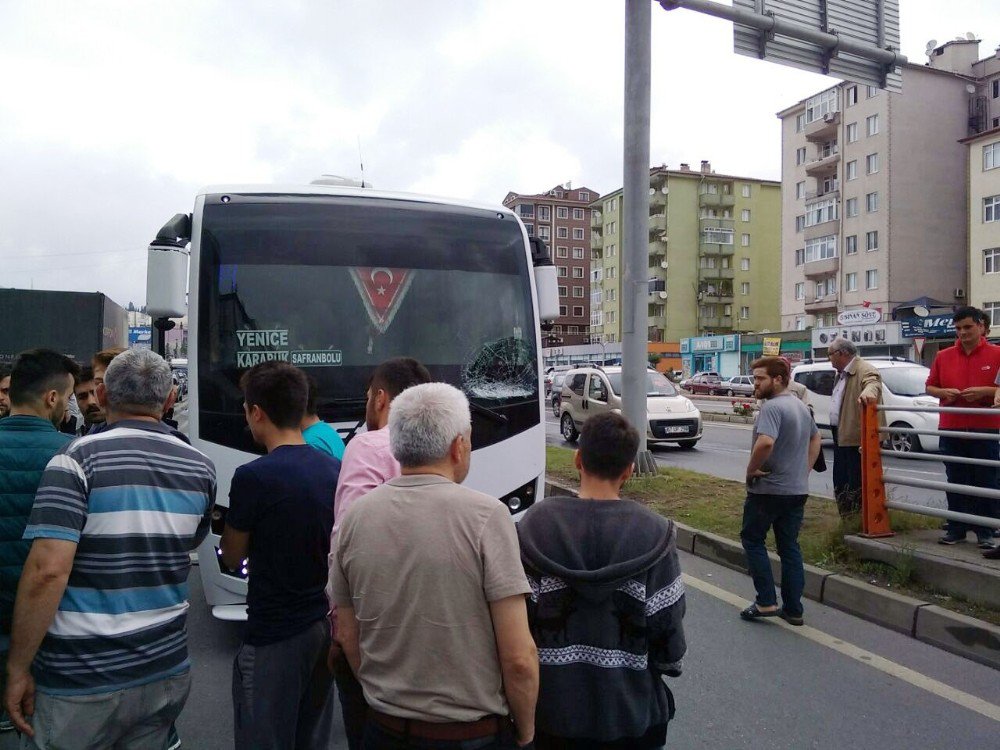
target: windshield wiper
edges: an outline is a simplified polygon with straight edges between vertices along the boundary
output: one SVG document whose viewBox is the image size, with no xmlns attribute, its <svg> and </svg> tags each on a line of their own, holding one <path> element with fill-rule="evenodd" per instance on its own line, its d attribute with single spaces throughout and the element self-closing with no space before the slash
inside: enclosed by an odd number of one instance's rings
<svg viewBox="0 0 1000 750">
<path fill-rule="evenodd" d="M 470 400 L 469 402 L 471 411 L 487 417 L 491 419 L 496 423 L 502 425 L 506 425 L 509 421 L 507 416 L 495 410 L 480 405 Z"/>
</svg>

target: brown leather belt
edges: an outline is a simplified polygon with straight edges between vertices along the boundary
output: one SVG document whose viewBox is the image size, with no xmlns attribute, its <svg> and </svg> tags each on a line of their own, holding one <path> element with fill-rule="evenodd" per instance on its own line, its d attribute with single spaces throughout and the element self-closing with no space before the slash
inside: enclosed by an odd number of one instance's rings
<svg viewBox="0 0 1000 750">
<path fill-rule="evenodd" d="M 438 741 L 457 741 L 483 738 L 499 734 L 508 718 L 495 715 L 490 715 L 473 722 L 432 722 L 400 718 L 369 709 L 369 715 L 376 723 L 397 734 Z"/>
</svg>

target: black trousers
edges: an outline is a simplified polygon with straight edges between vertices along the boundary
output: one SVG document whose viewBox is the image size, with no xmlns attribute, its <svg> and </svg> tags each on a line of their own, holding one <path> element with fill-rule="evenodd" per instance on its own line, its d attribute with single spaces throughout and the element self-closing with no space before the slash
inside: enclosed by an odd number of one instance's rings
<svg viewBox="0 0 1000 750">
<path fill-rule="evenodd" d="M 833 481 L 835 496 L 841 517 L 845 517 L 859 512 L 861 507 L 862 475 L 860 447 L 856 446 L 840 446 L 838 440 L 838 431 L 836 427 L 831 428 L 834 440 L 833 461 Z"/>
</svg>

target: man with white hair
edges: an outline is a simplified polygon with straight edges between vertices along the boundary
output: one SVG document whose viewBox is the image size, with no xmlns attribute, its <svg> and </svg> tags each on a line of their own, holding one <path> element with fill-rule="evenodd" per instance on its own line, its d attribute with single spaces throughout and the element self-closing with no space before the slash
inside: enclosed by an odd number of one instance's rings
<svg viewBox="0 0 1000 750">
<path fill-rule="evenodd" d="M 207 457 L 172 434 L 159 418 L 173 399 L 170 367 L 152 351 L 131 350 L 118 355 L 108 367 L 96 396 L 114 429 L 75 440 L 51 459 L 42 478 L 24 537 L 32 541 L 15 604 L 5 703 L 17 728 L 27 736 L 22 748 L 85 750 L 167 747 L 169 729 L 185 704 L 190 687 L 190 667 L 186 644 L 187 578 L 190 567 L 189 554 L 207 534 L 216 490 L 215 468 Z"/>
<path fill-rule="evenodd" d="M 539 660 L 528 626 L 525 597 L 531 591 L 521 563 L 516 532 L 508 510 L 497 499 L 460 486 L 469 472 L 471 427 L 469 404 L 462 392 L 442 382 L 409 387 L 394 399 L 389 414 L 390 446 L 403 474 L 370 492 L 346 514 L 338 534 L 331 578 L 333 599 L 338 608 L 338 640 L 362 686 L 370 711 L 364 735 L 365 750 L 425 749 L 456 750 L 471 747 L 484 750 L 532 746 Z"/>
</svg>

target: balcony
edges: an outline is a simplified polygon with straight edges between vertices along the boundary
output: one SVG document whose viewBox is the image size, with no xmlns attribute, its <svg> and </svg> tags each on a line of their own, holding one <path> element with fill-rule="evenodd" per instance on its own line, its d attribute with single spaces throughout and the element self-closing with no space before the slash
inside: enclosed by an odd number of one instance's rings
<svg viewBox="0 0 1000 750">
<path fill-rule="evenodd" d="M 592 232 L 591 237 L 591 246 L 593 250 L 603 250 L 604 246 L 604 239 L 602 235 Z"/>
<path fill-rule="evenodd" d="M 658 237 L 653 239 L 649 242 L 648 251 L 651 256 L 661 255 L 666 257 L 668 245 L 667 240 L 663 238 L 663 234 Z"/>
<path fill-rule="evenodd" d="M 817 142 L 825 142 L 833 139 L 836 137 L 841 120 L 841 112 L 833 112 L 826 115 L 822 118 L 815 120 L 804 127 L 803 134 L 808 141 Z"/>
<path fill-rule="evenodd" d="M 807 296 L 805 300 L 805 312 L 810 313 L 814 313 L 835 310 L 839 307 L 839 295 L 836 292 L 820 296 Z"/>
<path fill-rule="evenodd" d="M 730 280 L 734 279 L 735 269 L 731 268 L 715 268 L 701 267 L 698 271 L 698 277 L 699 281 L 719 280 Z"/>
<path fill-rule="evenodd" d="M 651 189 L 649 196 L 649 207 L 650 215 L 664 211 L 667 205 L 667 195 L 660 191 Z"/>
<path fill-rule="evenodd" d="M 838 200 L 840 197 L 840 192 L 838 188 L 832 188 L 834 189 L 823 191 L 825 190 L 807 191 L 805 194 L 805 201 L 811 201 L 822 198 Z"/>
<path fill-rule="evenodd" d="M 733 304 L 734 300 L 733 294 L 731 289 L 722 289 L 716 292 L 699 292 L 698 298 L 700 302 L 708 304 L 714 303 L 723 304 Z"/>
<path fill-rule="evenodd" d="M 735 204 L 735 196 L 728 194 L 703 192 L 699 194 L 699 206 L 710 208 L 732 208 Z"/>
<path fill-rule="evenodd" d="M 839 234 L 839 217 L 834 218 L 811 226 L 804 227 L 803 236 L 804 240 L 810 240 L 830 235 L 835 235 Z"/>
<path fill-rule="evenodd" d="M 814 177 L 823 177 L 836 173 L 840 160 L 840 156 L 839 151 L 834 151 L 826 156 L 821 156 L 815 160 L 807 163 L 805 167 L 806 175 Z"/>
<path fill-rule="evenodd" d="M 806 262 L 803 266 L 805 277 L 812 279 L 829 275 L 839 270 L 839 257 L 830 258 Z"/>
<path fill-rule="evenodd" d="M 714 243 L 699 241 L 699 252 L 701 255 L 724 256 L 732 256 L 735 252 L 735 246 L 730 243 Z"/>
<path fill-rule="evenodd" d="M 667 231 L 667 217 L 665 212 L 661 212 L 650 215 L 648 224 L 650 236 L 658 235 Z"/>
<path fill-rule="evenodd" d="M 591 219 L 590 223 L 592 230 L 603 230 L 603 217 L 601 212 L 596 210 L 591 210 Z"/>
<path fill-rule="evenodd" d="M 732 323 L 733 319 L 732 315 L 726 315 L 710 317 L 704 317 L 699 315 L 699 327 L 706 329 L 720 329 L 728 331 L 732 329 Z"/>
<path fill-rule="evenodd" d="M 652 328 L 661 329 L 665 328 L 667 324 L 667 315 L 661 315 L 657 316 L 651 315 L 647 315 L 647 325 Z"/>
</svg>

